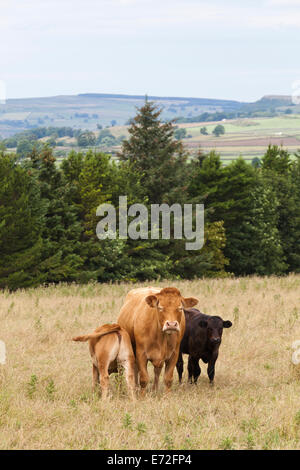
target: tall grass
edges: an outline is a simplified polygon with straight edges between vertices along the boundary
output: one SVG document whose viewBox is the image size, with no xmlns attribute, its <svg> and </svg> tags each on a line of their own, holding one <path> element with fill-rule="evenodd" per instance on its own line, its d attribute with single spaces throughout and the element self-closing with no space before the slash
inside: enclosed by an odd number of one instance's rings
<svg viewBox="0 0 300 470">
<path fill-rule="evenodd" d="M 102 323 L 116 320 L 123 300 L 131 285 L 62 285 L 54 287 L 22 290 L 12 294 L 6 292 L 0 293 L 0 339 L 6 342 L 7 362 L 0 367 L 0 449 L 230 449 L 300 449 L 300 369 L 291 362 L 293 340 L 300 339 L 300 276 L 291 276 L 283 278 L 262 278 L 186 281 L 172 282 L 185 296 L 194 295 L 200 299 L 199 308 L 205 313 L 218 315 L 233 322 L 233 328 L 224 331 L 220 354 L 216 367 L 215 386 L 210 387 L 206 374 L 206 365 L 202 365 L 202 373 L 197 386 L 187 384 L 186 370 L 184 384 L 179 386 L 176 371 L 171 396 L 164 396 L 162 382 L 157 397 L 149 391 L 145 399 L 138 399 L 134 404 L 130 401 L 118 377 L 111 376 L 111 399 L 104 403 L 92 390 L 92 368 L 87 345 L 72 343 L 72 336 L 89 332 Z M 161 282 L 165 286 L 171 283 Z"/>
</svg>

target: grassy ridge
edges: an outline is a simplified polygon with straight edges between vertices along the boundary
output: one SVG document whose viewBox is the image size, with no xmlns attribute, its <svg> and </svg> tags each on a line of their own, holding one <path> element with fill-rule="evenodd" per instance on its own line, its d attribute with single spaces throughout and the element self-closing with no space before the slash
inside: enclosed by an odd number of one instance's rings
<svg viewBox="0 0 300 470">
<path fill-rule="evenodd" d="M 233 328 L 224 331 L 223 342 L 216 368 L 215 387 L 209 385 L 204 364 L 198 386 L 186 384 L 179 386 L 176 372 L 172 394 L 168 398 L 164 396 L 161 378 L 159 394 L 155 396 L 149 391 L 146 398 L 133 403 L 128 400 L 122 383 L 115 376 L 111 377 L 111 400 L 105 404 L 91 389 L 91 364 L 87 344 L 75 344 L 69 339 L 75 335 L 91 331 L 101 323 L 116 320 L 124 297 L 132 286 L 126 284 L 116 285 L 77 285 L 21 290 L 13 294 L 1 293 L 0 310 L 1 340 L 5 341 L 7 349 L 7 365 L 0 365 L 0 449 L 76 449 L 200 449 L 262 449 L 300 449 L 300 369 L 291 362 L 291 343 L 300 338 L 300 312 L 299 308 L 300 276 L 291 276 L 283 278 L 262 278 L 186 281 L 174 282 L 184 295 L 198 295 L 200 309 L 207 314 L 217 314 L 233 322 Z"/>
<path fill-rule="evenodd" d="M 8 99 L 5 104 L 0 104 L 0 135 L 6 137 L 32 126 L 70 126 L 74 128 L 80 128 L 94 130 L 98 124 L 105 126 L 109 125 L 113 119 L 119 124 L 123 125 L 136 114 L 136 107 L 142 106 L 145 100 L 145 95 L 78 94 L 80 95 L 66 95 L 47 97 L 20 99 Z M 164 110 L 162 115 L 166 118 L 172 118 L 182 116 L 195 116 L 204 112 L 227 111 L 239 110 L 245 104 L 237 101 L 214 99 L 171 97 L 163 97 L 149 96 L 148 99 L 156 101 Z"/>
</svg>

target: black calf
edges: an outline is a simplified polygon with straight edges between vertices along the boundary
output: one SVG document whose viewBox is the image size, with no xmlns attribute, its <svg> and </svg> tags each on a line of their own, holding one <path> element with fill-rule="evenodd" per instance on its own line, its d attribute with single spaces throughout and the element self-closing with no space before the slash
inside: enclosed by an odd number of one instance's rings
<svg viewBox="0 0 300 470">
<path fill-rule="evenodd" d="M 219 349 L 223 332 L 223 328 L 230 328 L 233 324 L 229 321 L 223 321 L 221 317 L 217 316 L 209 316 L 202 313 L 198 310 L 193 308 L 184 310 L 186 323 L 185 333 L 181 343 L 179 357 L 176 365 L 179 377 L 179 381 L 181 384 L 183 371 L 183 359 L 182 354 L 189 354 L 188 367 L 189 381 L 196 383 L 201 373 L 201 369 L 199 365 L 199 361 L 201 358 L 203 362 L 208 364 L 207 372 L 210 382 L 213 383 L 215 372 L 215 364 L 218 357 Z"/>
</svg>

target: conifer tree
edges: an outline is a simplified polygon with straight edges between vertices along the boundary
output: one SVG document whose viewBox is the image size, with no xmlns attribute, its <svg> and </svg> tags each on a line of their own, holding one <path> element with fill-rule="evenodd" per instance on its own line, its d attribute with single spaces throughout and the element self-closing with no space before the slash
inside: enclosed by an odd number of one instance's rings
<svg viewBox="0 0 300 470">
<path fill-rule="evenodd" d="M 256 179 L 255 170 L 252 166 L 247 164 L 241 157 L 226 167 L 222 166 L 220 156 L 213 151 L 204 157 L 200 155 L 194 164 L 191 180 L 188 187 L 189 193 L 193 200 L 198 197 L 203 197 L 205 206 L 206 222 L 210 223 L 223 222 L 225 231 L 226 243 L 224 251 L 225 258 L 229 260 L 228 270 L 236 274 L 244 274 L 246 253 L 248 253 L 252 243 L 248 236 L 248 228 L 245 223 L 251 204 L 251 190 Z"/>
<path fill-rule="evenodd" d="M 299 160 L 293 161 L 288 151 L 278 146 L 269 146 L 262 160 L 262 172 L 264 177 L 275 191 L 278 202 L 278 228 L 285 259 L 288 265 L 287 270 L 290 272 L 299 272 L 300 268 L 300 208 L 299 179 Z"/>
<path fill-rule="evenodd" d="M 148 197 L 149 203 L 169 203 L 182 201 L 186 196 L 187 168 L 187 155 L 181 142 L 175 139 L 174 134 L 175 128 L 173 122 L 162 122 L 161 117 L 162 110 L 152 102 L 146 100 L 144 105 L 138 110 L 137 114 L 132 121 L 128 131 L 130 135 L 129 139 L 123 141 L 119 158 L 130 163 L 133 169 L 138 171 L 140 175 L 141 184 L 144 190 L 144 194 Z"/>
<path fill-rule="evenodd" d="M 290 168 L 290 172 L 291 190 L 293 194 L 293 216 L 291 221 L 292 225 L 293 236 L 291 242 L 289 250 L 287 257 L 291 272 L 295 272 L 300 273 L 300 152 L 295 153 L 296 160 L 292 164 Z"/>
<path fill-rule="evenodd" d="M 77 216 L 77 212 L 75 207 L 69 203 L 69 186 L 65 180 L 61 171 L 56 165 L 56 160 L 50 147 L 46 144 L 40 153 L 34 150 L 30 156 L 30 162 L 25 164 L 27 168 L 31 168 L 34 177 L 38 183 L 42 200 L 46 206 L 45 223 L 41 234 L 43 243 L 43 260 L 39 268 L 46 274 L 47 282 L 55 282 L 76 280 L 83 262 L 80 251 L 80 240 L 82 228 Z"/>
<path fill-rule="evenodd" d="M 283 249 L 278 228 L 278 218 L 279 220 L 278 208 L 279 204 L 275 192 L 270 184 L 258 172 L 258 177 L 254 187 L 251 192 L 252 198 L 251 206 L 247 217 L 246 217 L 244 234 L 246 232 L 249 242 L 248 249 L 244 254 L 244 263 L 243 268 L 244 274 L 273 275 L 279 275 L 284 273 L 287 268 Z"/>
<path fill-rule="evenodd" d="M 38 185 L 29 172 L 21 166 L 14 156 L 0 152 L 0 159 L 0 275 L 0 288 L 8 288 L 13 290 L 22 287 L 37 286 L 46 279 L 40 269 L 43 245 L 42 240 L 42 232 L 44 228 L 46 208 L 45 204 L 40 198 L 40 191 Z"/>
</svg>

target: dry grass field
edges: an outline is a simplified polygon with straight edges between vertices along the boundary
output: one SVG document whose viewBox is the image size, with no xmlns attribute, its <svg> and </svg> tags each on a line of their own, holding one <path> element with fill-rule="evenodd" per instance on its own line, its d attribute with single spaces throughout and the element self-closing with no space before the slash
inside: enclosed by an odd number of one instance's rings
<svg viewBox="0 0 300 470">
<path fill-rule="evenodd" d="M 111 399 L 104 403 L 92 390 L 91 363 L 87 344 L 71 342 L 73 336 L 89 332 L 103 322 L 115 321 L 125 295 L 132 286 L 128 284 L 114 285 L 70 285 L 24 290 L 11 294 L 3 291 L 0 295 L 0 339 L 6 343 L 7 353 L 6 365 L 0 365 L 0 449 L 300 449 L 300 366 L 293 365 L 291 344 L 300 338 L 300 275 L 283 278 L 262 278 L 161 282 L 162 286 L 171 285 L 178 287 L 185 296 L 194 295 L 200 299 L 199 306 L 204 313 L 218 315 L 233 322 L 233 328 L 224 331 L 220 354 L 216 367 L 215 386 L 209 386 L 204 363 L 198 385 L 189 385 L 185 380 L 181 387 L 175 371 L 172 393 L 165 397 L 161 378 L 159 394 L 155 396 L 149 390 L 145 398 L 131 402 L 127 397 L 123 381 L 115 375 L 111 377 Z"/>
</svg>

